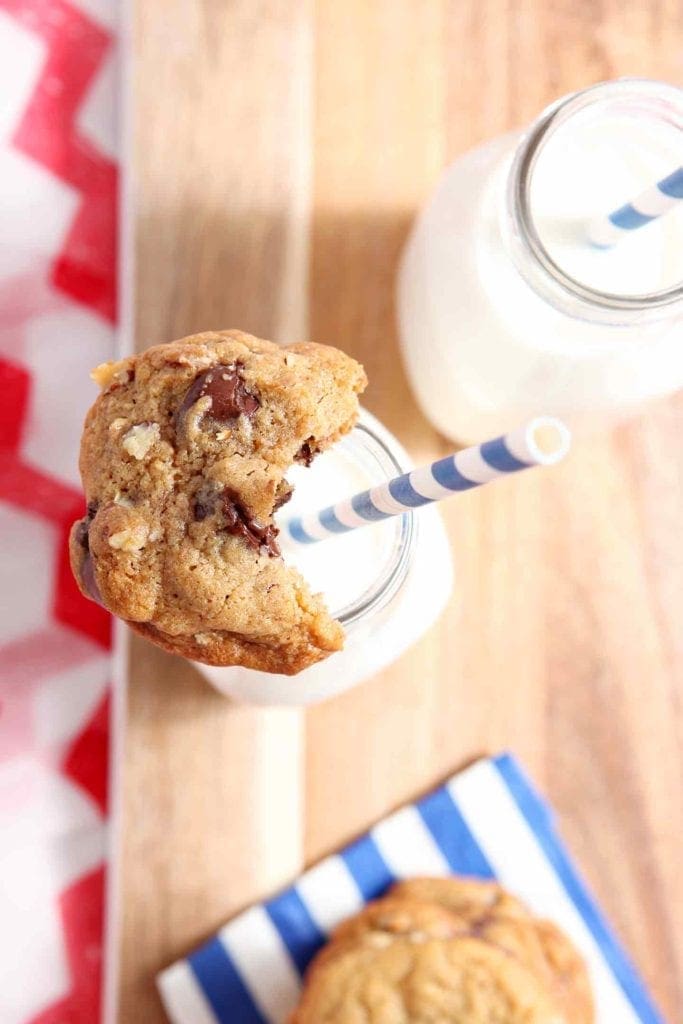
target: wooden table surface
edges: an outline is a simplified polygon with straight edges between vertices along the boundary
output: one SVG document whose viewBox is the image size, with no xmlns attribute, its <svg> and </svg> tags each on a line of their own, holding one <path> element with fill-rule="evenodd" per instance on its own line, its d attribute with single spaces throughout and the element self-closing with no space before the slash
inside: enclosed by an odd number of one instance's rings
<svg viewBox="0 0 683 1024">
<path fill-rule="evenodd" d="M 137 641 L 132 644 L 125 768 L 119 1021 L 127 1024 L 165 1020 L 152 982 L 156 971 L 201 941 L 230 916 L 479 753 L 511 748 L 553 801 L 567 842 L 669 1020 L 681 1019 L 683 739 L 683 545 L 681 541 L 683 400 L 661 401 L 635 423 L 579 445 L 565 465 L 460 496 L 443 507 L 457 570 L 457 591 L 439 624 L 396 664 L 356 690 L 307 712 L 240 708 L 217 696 L 190 666 Z M 397 261 L 412 219 L 447 162 L 469 146 L 531 120 L 547 102 L 577 87 L 622 74 L 652 75 L 683 84 L 683 5 L 677 0 L 319 0 L 139 0 L 134 13 L 135 198 L 137 267 L 136 328 L 139 347 L 209 328 L 238 327 L 284 342 L 305 338 L 337 344 L 365 362 L 372 383 L 365 402 L 420 460 L 446 453 L 448 445 L 426 422 L 412 400 L 397 353 L 393 292 Z"/>
</svg>

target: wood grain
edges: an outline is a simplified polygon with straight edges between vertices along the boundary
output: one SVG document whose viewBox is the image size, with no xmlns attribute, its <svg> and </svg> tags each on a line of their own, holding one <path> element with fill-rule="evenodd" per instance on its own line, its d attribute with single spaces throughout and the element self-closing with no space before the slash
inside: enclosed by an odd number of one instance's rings
<svg viewBox="0 0 683 1024">
<path fill-rule="evenodd" d="M 282 2 L 203 3 L 175 0 L 162 6 L 141 2 L 136 9 L 136 171 L 137 339 L 140 347 L 220 324 L 238 326 L 266 337 L 289 342 L 307 336 L 308 209 L 311 48 L 311 21 L 305 5 Z M 136 1024 L 164 1019 L 153 982 L 157 971 L 262 892 L 281 886 L 301 865 L 303 837 L 303 714 L 297 710 L 259 710 L 232 705 L 212 691 L 191 666 L 134 640 L 131 647 L 128 723 L 123 784 L 124 830 L 122 869 L 120 1020 Z"/>
<path fill-rule="evenodd" d="M 609 435 L 581 443 L 565 465 L 463 495 L 443 508 L 456 562 L 457 586 L 451 605 L 437 626 L 396 664 L 366 685 L 306 713 L 237 708 L 213 694 L 191 668 L 136 642 L 132 651 L 124 791 L 120 1013 L 123 1024 L 164 1020 L 153 987 L 153 972 L 187 950 L 240 907 L 272 890 L 282 880 L 479 753 L 512 747 L 553 801 L 569 845 L 670 1021 L 683 1009 L 683 879 L 679 868 L 683 830 L 683 545 L 679 537 L 683 495 L 683 402 L 678 397 L 652 406 L 645 416 Z M 683 8 L 678 0 L 555 0 L 403 0 L 291 2 L 240 0 L 138 0 L 136 18 L 137 329 L 140 346 L 210 326 L 239 326 L 284 340 L 305 336 L 338 344 L 364 360 L 372 382 L 366 401 L 419 459 L 448 450 L 414 405 L 398 359 L 393 308 L 395 267 L 412 218 L 446 163 L 469 145 L 526 122 L 557 95 L 616 74 L 643 74 L 683 83 Z"/>
</svg>

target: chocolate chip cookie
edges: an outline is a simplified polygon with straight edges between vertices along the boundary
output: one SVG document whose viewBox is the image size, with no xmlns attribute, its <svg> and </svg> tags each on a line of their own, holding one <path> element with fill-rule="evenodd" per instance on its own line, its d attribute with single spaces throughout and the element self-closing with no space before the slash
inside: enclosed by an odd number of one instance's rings
<svg viewBox="0 0 683 1024">
<path fill-rule="evenodd" d="M 585 966 L 567 938 L 551 923 L 534 918 L 520 902 L 493 883 L 454 878 L 448 879 L 421 879 L 400 883 L 384 898 L 368 905 L 357 915 L 340 925 L 309 968 L 302 998 L 289 1024 L 500 1024 L 592 1024 L 594 1019 L 591 993 Z"/>
<path fill-rule="evenodd" d="M 284 348 L 235 330 L 194 335 L 97 368 L 92 375 L 102 390 L 86 418 L 79 461 L 87 502 L 87 515 L 72 528 L 70 543 L 72 567 L 83 592 L 129 623 L 131 628 L 171 652 L 212 665 L 238 665 L 292 675 L 343 647 L 343 629 L 330 615 L 320 595 L 313 595 L 299 573 L 281 559 L 273 514 L 292 494 L 284 474 L 295 461 L 306 463 L 354 427 L 358 412 L 358 395 L 367 383 L 362 367 L 340 351 L 323 345 L 299 344 Z"/>
</svg>

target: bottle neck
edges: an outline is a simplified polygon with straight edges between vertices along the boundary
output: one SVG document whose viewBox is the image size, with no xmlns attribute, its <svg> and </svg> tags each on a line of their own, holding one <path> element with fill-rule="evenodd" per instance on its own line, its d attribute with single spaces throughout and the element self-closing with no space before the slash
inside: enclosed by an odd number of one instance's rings
<svg viewBox="0 0 683 1024">
<path fill-rule="evenodd" d="M 548 250 L 540 234 L 534 213 L 533 194 L 539 156 L 558 130 L 586 115 L 609 119 L 616 112 L 633 116 L 636 131 L 641 119 L 670 127 L 673 135 L 678 134 L 679 154 L 683 148 L 683 91 L 660 82 L 634 79 L 622 79 L 612 82 L 602 83 L 564 98 L 547 108 L 521 139 L 513 158 L 508 176 L 503 217 L 503 233 L 515 265 L 530 286 L 544 299 L 566 315 L 588 321 L 621 326 L 639 325 L 683 315 L 683 280 L 662 290 L 636 294 L 626 294 L 596 289 L 572 276 Z"/>
</svg>

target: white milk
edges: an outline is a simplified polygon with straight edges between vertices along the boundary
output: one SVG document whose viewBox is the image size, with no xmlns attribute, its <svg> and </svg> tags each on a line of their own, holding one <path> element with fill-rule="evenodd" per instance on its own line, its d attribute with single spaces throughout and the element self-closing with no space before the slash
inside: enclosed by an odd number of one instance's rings
<svg viewBox="0 0 683 1024">
<path fill-rule="evenodd" d="M 284 533 L 279 536 L 284 559 L 297 567 L 315 593 L 322 593 L 332 614 L 337 617 L 357 601 L 359 596 L 369 591 L 390 561 L 401 532 L 398 521 L 388 520 L 375 526 L 330 538 L 323 543 L 308 545 L 297 544 Z M 277 520 L 281 525 L 288 518 L 318 509 L 366 489 L 382 479 L 379 468 L 361 464 L 349 443 L 343 442 L 334 449 L 321 454 L 309 468 L 294 466 L 288 474 L 288 480 L 295 488 L 292 499 L 279 513 Z"/>
<path fill-rule="evenodd" d="M 298 567 L 314 592 L 324 593 L 329 608 L 346 628 L 345 649 L 293 677 L 239 668 L 215 668 L 197 663 L 197 667 L 218 690 L 238 700 L 257 704 L 302 705 L 315 703 L 348 689 L 390 664 L 429 628 L 445 605 L 452 586 L 451 558 L 448 543 L 438 510 L 432 506 L 307 546 L 294 544 L 281 535 L 283 557 Z M 317 457 L 310 468 L 294 467 L 287 476 L 296 488 L 291 500 L 280 512 L 279 519 L 327 506 L 410 468 L 409 458 L 393 436 L 373 416 L 362 410 L 358 428 L 329 451 Z"/>
<path fill-rule="evenodd" d="M 402 350 L 413 387 L 425 413 L 444 434 L 463 441 L 482 440 L 505 431 L 527 417 L 547 413 L 565 418 L 574 429 L 592 427 L 635 411 L 643 401 L 683 386 L 682 308 L 680 300 L 664 309 L 643 298 L 627 309 L 612 308 L 591 293 L 603 291 L 630 298 L 673 288 L 683 282 L 683 209 L 633 232 L 612 250 L 595 250 L 584 240 L 586 225 L 596 214 L 607 214 L 677 167 L 683 151 L 683 103 L 676 89 L 682 120 L 675 127 L 643 113 L 637 102 L 639 90 L 667 89 L 654 83 L 616 83 L 601 85 L 558 106 L 545 135 L 529 172 L 518 171 L 533 134 L 504 136 L 462 156 L 448 170 L 416 225 L 404 255 L 399 281 L 398 300 Z M 529 218 L 549 259 L 573 282 L 559 284 L 519 234 L 519 199 L 510 192 L 515 173 L 528 175 Z M 580 293 L 582 284 L 591 290 L 587 298 Z"/>
<path fill-rule="evenodd" d="M 533 218 L 541 240 L 552 259 L 576 280 L 594 289 L 621 295 L 641 295 L 670 288 L 683 281 L 683 205 L 646 226 L 626 233 L 617 245 L 604 250 L 586 244 L 585 230 L 587 220 L 611 212 L 671 172 L 683 155 L 683 139 L 671 127 L 649 124 L 644 138 L 631 116 L 613 114 L 607 123 L 599 116 L 579 116 L 557 130 L 540 152 L 534 168 L 531 193 Z"/>
</svg>

